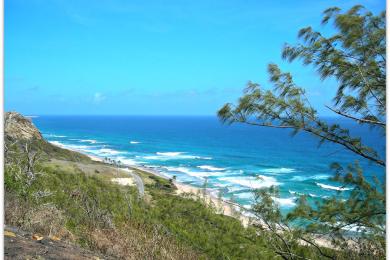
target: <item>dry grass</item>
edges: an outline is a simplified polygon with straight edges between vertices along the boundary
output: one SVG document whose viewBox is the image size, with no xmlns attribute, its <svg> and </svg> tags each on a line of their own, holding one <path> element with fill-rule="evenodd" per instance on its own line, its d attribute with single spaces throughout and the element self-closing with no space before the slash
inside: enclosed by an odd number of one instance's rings
<svg viewBox="0 0 390 260">
<path fill-rule="evenodd" d="M 96 229 L 91 231 L 91 241 L 94 241 L 90 248 L 96 249 L 108 255 L 117 257 L 121 259 L 199 259 L 200 255 L 189 249 L 179 245 L 172 239 L 161 234 L 156 226 L 152 231 L 147 226 L 141 225 L 134 225 L 134 223 L 129 223 L 119 229 Z"/>
<path fill-rule="evenodd" d="M 49 236 L 55 236 L 65 240 L 73 242 L 75 239 L 74 235 L 65 228 L 65 218 L 62 211 L 58 209 L 52 204 L 44 204 L 34 207 L 30 204 L 19 199 L 15 196 L 9 193 L 6 193 L 5 200 L 5 224 L 18 227 L 23 230 L 33 233 L 41 234 Z"/>
<path fill-rule="evenodd" d="M 123 226 L 119 227 L 114 226 L 106 228 L 98 227 L 88 230 L 87 234 L 88 238 L 88 247 L 92 250 L 100 252 L 107 255 L 122 259 L 199 259 L 200 255 L 191 249 L 178 244 L 174 239 L 162 234 L 156 225 L 151 231 L 150 226 L 133 223 L 127 223 Z M 32 207 L 8 193 L 5 202 L 5 216 L 7 225 L 16 226 L 25 231 L 38 234 L 57 237 L 65 241 L 74 242 L 80 239 L 65 228 L 65 217 L 61 211 L 51 204 L 44 204 L 37 207 Z"/>
</svg>

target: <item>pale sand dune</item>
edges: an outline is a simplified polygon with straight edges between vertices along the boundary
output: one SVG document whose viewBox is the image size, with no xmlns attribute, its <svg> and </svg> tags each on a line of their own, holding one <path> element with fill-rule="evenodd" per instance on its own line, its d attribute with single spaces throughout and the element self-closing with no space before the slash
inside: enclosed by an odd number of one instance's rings
<svg viewBox="0 0 390 260">
<path fill-rule="evenodd" d="M 175 182 L 174 184 L 177 188 L 177 195 L 189 194 L 193 194 L 195 199 L 198 195 L 203 198 L 208 205 L 212 204 L 216 209 L 219 214 L 222 214 L 239 219 L 246 228 L 251 222 L 253 220 L 249 217 L 242 214 L 239 210 L 239 206 L 231 202 L 225 200 L 219 199 L 206 192 L 206 194 L 202 188 L 199 188 L 188 185 Z"/>
<path fill-rule="evenodd" d="M 99 162 L 103 162 L 104 160 L 103 159 L 96 156 L 93 156 L 88 154 L 87 156 L 90 157 L 91 160 Z M 81 153 L 85 154 L 85 153 L 78 151 Z"/>
<path fill-rule="evenodd" d="M 112 178 L 111 181 L 117 184 L 125 186 L 134 186 L 135 184 L 133 178 Z"/>
</svg>

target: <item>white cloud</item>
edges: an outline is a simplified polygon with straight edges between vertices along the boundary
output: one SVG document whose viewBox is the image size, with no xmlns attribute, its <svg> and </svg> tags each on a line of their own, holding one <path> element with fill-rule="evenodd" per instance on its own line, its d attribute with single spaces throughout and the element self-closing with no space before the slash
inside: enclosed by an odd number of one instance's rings
<svg viewBox="0 0 390 260">
<path fill-rule="evenodd" d="M 101 93 L 100 92 L 96 92 L 93 97 L 93 102 L 96 104 L 98 104 L 104 101 L 105 99 L 106 101 L 106 96 L 105 96 Z"/>
</svg>

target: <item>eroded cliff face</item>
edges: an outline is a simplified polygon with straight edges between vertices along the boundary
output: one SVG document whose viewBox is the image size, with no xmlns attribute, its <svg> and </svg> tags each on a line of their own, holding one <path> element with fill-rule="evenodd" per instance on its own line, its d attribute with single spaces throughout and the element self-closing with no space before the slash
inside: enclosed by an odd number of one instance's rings
<svg viewBox="0 0 390 260">
<path fill-rule="evenodd" d="M 42 136 L 38 129 L 34 126 L 30 119 L 27 118 L 16 112 L 6 112 L 4 120 L 4 136 L 5 140 L 23 140 L 27 141 L 32 140 L 43 140 Z"/>
</svg>

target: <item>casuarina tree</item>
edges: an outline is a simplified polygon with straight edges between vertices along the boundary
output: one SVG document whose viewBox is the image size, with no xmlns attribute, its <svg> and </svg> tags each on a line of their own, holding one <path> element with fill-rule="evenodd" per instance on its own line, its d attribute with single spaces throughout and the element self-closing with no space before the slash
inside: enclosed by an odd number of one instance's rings
<svg viewBox="0 0 390 260">
<path fill-rule="evenodd" d="M 368 178 L 363 172 L 358 162 L 353 162 L 349 165 L 332 164 L 330 171 L 334 171 L 334 179 L 351 188 L 347 199 L 341 199 L 336 195 L 332 197 L 313 202 L 305 196 L 300 197 L 296 208 L 286 215 L 281 212 L 273 197 L 278 195 L 278 191 L 274 186 L 269 190 L 259 190 L 256 197 L 257 201 L 252 210 L 259 218 L 259 228 L 264 229 L 272 234 L 269 238 L 275 252 L 285 259 L 300 259 L 308 257 L 300 245 L 308 245 L 322 258 L 376 259 L 385 257 L 385 159 L 380 147 L 369 147 L 361 138 L 350 133 L 349 129 L 339 124 L 329 122 L 320 117 L 308 98 L 304 87 L 296 85 L 291 74 L 280 70 L 276 64 L 271 64 L 267 67 L 273 90 L 265 90 L 258 83 L 249 82 L 237 104 L 227 103 L 218 112 L 219 118 L 226 124 L 241 123 L 262 127 L 290 129 L 293 134 L 304 132 L 319 138 L 320 144 L 328 142 L 337 144 L 374 164 L 380 169 L 376 176 Z M 289 62 L 299 60 L 315 69 L 322 80 L 330 78 L 334 78 L 336 92 L 331 105 L 325 106 L 335 115 L 355 122 L 357 127 L 368 127 L 385 135 L 386 123 L 385 119 L 386 107 L 386 57 L 385 12 L 373 14 L 361 6 L 355 6 L 344 12 L 335 6 L 324 11 L 322 24 L 332 23 L 335 29 L 333 35 L 325 35 L 309 27 L 301 29 L 298 34 L 301 43 L 294 45 L 286 44 L 282 52 L 282 57 Z"/>
</svg>

